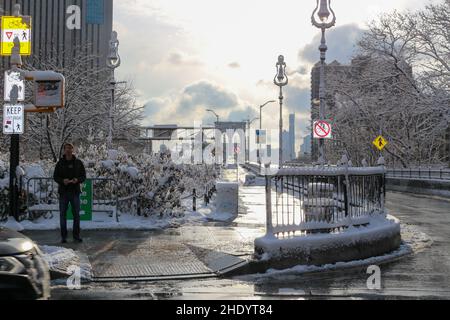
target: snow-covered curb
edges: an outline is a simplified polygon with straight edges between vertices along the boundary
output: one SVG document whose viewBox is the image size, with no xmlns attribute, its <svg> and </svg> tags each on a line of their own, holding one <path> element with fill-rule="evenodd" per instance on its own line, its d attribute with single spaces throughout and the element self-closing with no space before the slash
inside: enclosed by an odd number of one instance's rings
<svg viewBox="0 0 450 320">
<path fill-rule="evenodd" d="M 411 254 L 414 252 L 408 244 L 402 244 L 399 249 L 391 253 L 384 255 L 361 260 L 357 260 L 348 262 L 338 262 L 334 264 L 328 264 L 320 266 L 310 265 L 299 265 L 294 267 L 281 270 L 271 269 L 268 270 L 264 273 L 242 276 L 236 277 L 240 279 L 252 279 L 276 277 L 282 275 L 298 275 L 312 273 L 331 271 L 350 269 L 372 265 L 379 265 L 384 263 L 391 262 Z"/>
<path fill-rule="evenodd" d="M 158 230 L 167 228 L 178 225 L 178 219 L 161 219 L 150 217 L 147 218 L 129 215 L 119 222 L 110 217 L 110 221 L 91 221 L 93 222 L 82 221 L 81 226 L 82 230 Z M 19 223 L 13 219 L 9 219 L 6 223 L 2 223 L 1 226 L 18 231 L 30 230 L 28 231 L 51 231 L 60 229 L 59 217 L 55 215 L 50 219 L 40 218 L 34 221 L 25 220 Z M 68 227 L 71 231 L 72 224 L 69 220 L 68 223 Z"/>
<path fill-rule="evenodd" d="M 289 268 L 281 270 L 269 269 L 264 273 L 255 274 L 236 277 L 236 278 L 246 280 L 256 280 L 260 278 L 275 278 L 281 275 L 298 275 L 322 272 L 343 270 L 363 267 L 373 265 L 381 265 L 387 263 L 393 262 L 397 260 L 422 251 L 429 247 L 433 244 L 433 240 L 426 234 L 422 232 L 415 226 L 402 224 L 401 227 L 403 240 L 401 246 L 396 250 L 390 253 L 383 255 L 360 260 L 358 260 L 347 262 L 339 262 L 332 264 L 328 264 L 320 266 L 308 265 L 299 265 Z M 263 257 L 268 259 L 268 256 Z"/>
<path fill-rule="evenodd" d="M 119 222 L 112 218 L 106 215 L 100 216 L 97 213 L 92 222 L 81 221 L 81 226 L 82 230 L 134 230 L 147 231 L 160 230 L 170 228 L 175 228 L 181 225 L 197 225 L 212 221 L 227 222 L 234 220 L 237 216 L 226 212 L 222 213 L 215 210 L 215 206 L 213 204 L 207 207 L 200 207 L 197 212 L 188 212 L 182 217 L 167 217 L 163 218 L 155 217 L 145 217 L 126 214 L 121 215 Z M 19 223 L 13 219 L 9 219 L 4 223 L 0 223 L 1 226 L 21 232 L 25 230 L 32 231 L 54 231 L 60 229 L 59 214 L 54 214 L 48 220 L 42 217 L 34 221 L 25 220 Z M 68 220 L 68 227 L 70 231 L 72 227 L 72 222 Z"/>
<path fill-rule="evenodd" d="M 264 252 L 275 258 L 280 252 L 291 249 L 300 250 L 303 252 L 308 252 L 315 249 L 327 250 L 331 248 L 342 247 L 354 244 L 360 241 L 373 241 L 384 237 L 388 237 L 395 234 L 400 234 L 400 222 L 395 218 L 391 216 L 386 219 L 383 217 L 373 217 L 367 227 L 358 227 L 360 228 L 351 227 L 342 232 L 334 234 L 315 234 L 304 236 L 295 237 L 288 239 L 279 239 L 269 235 L 255 240 L 255 247 L 264 249 Z"/>
</svg>

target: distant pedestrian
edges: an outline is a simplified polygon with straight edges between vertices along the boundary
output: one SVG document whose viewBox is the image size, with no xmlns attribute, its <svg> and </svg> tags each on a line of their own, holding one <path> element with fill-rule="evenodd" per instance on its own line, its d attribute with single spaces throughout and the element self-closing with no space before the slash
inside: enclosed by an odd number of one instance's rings
<svg viewBox="0 0 450 320">
<path fill-rule="evenodd" d="M 69 204 L 71 204 L 73 216 L 73 238 L 75 242 L 81 243 L 82 241 L 80 234 L 80 206 L 81 184 L 85 182 L 86 178 L 86 173 L 84 165 L 81 160 L 77 159 L 74 153 L 74 146 L 70 143 L 66 143 L 64 146 L 64 154 L 57 164 L 54 173 L 54 180 L 59 184 L 59 198 L 60 220 L 62 243 L 67 243 L 67 212 Z"/>
</svg>

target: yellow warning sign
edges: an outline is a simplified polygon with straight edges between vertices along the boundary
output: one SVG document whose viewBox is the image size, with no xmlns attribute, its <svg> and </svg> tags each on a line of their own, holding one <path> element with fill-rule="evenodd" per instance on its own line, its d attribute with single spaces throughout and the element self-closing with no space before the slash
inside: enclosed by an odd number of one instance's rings
<svg viewBox="0 0 450 320">
<path fill-rule="evenodd" d="M 381 151 L 388 145 L 388 141 L 381 135 L 380 134 L 373 142 L 373 144 Z"/>
<path fill-rule="evenodd" d="M 20 54 L 26 56 L 31 55 L 31 49 L 32 45 L 31 38 L 32 20 L 30 16 L 23 16 L 19 17 L 11 16 L 1 16 L 1 43 L 0 54 L 3 56 L 9 56 L 12 54 L 12 50 L 14 46 L 14 40 L 17 36 L 20 42 Z"/>
</svg>

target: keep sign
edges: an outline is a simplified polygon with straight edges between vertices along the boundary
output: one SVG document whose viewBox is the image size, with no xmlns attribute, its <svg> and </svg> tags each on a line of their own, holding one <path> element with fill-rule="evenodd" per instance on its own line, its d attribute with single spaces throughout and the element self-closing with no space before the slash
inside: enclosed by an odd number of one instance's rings
<svg viewBox="0 0 450 320">
<path fill-rule="evenodd" d="M 10 104 L 4 104 L 3 121 L 3 132 L 5 135 L 18 134 L 24 134 L 24 104 L 18 104 L 14 105 Z"/>
</svg>

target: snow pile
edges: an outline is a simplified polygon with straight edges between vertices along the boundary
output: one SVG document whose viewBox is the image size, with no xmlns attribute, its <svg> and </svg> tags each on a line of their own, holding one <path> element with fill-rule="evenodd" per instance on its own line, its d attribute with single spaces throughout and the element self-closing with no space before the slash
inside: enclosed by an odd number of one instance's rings
<svg viewBox="0 0 450 320">
<path fill-rule="evenodd" d="M 60 247 L 44 246 L 40 246 L 40 248 L 43 253 L 44 258 L 47 262 L 51 271 L 56 272 L 60 274 L 64 274 L 69 275 L 74 271 L 74 268 L 80 268 L 81 280 L 92 280 L 92 268 L 90 264 L 86 259 L 82 259 L 76 252 L 71 249 Z"/>
</svg>

